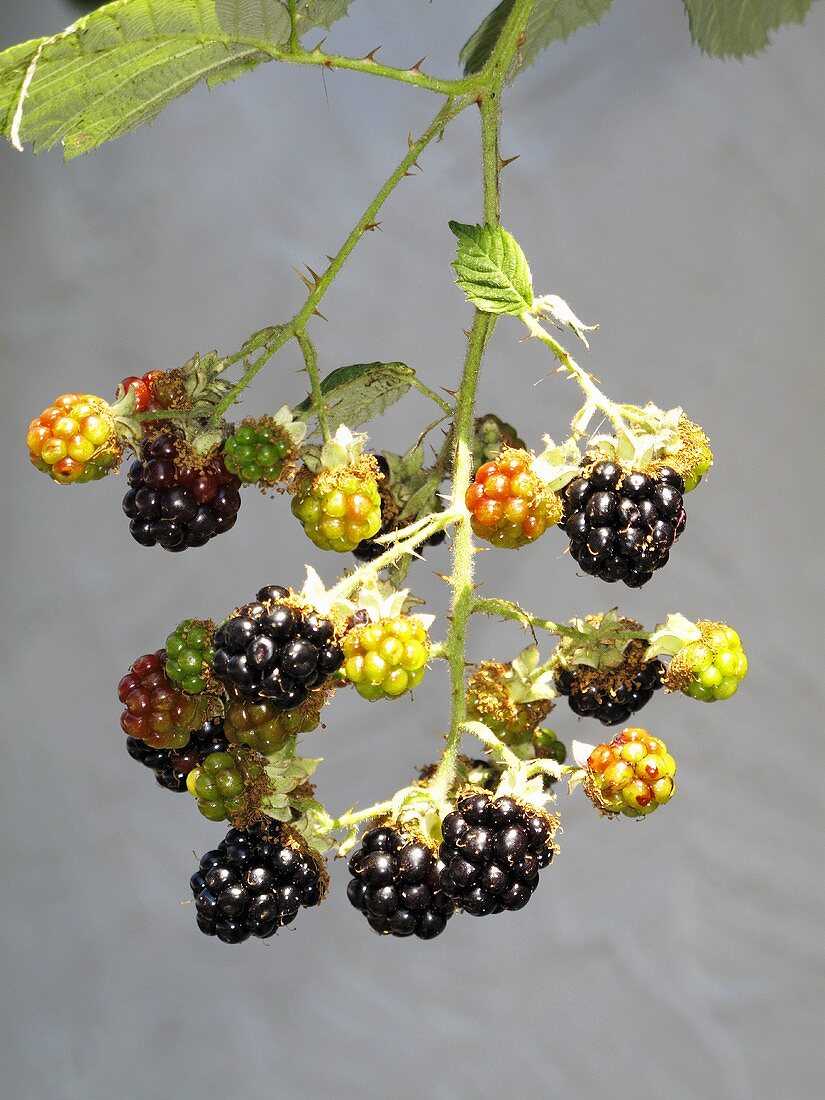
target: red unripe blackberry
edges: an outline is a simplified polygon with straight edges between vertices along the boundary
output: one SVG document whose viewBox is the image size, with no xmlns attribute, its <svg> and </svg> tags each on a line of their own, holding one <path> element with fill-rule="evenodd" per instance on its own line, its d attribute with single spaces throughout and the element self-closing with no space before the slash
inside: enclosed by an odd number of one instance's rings
<svg viewBox="0 0 825 1100">
<path fill-rule="evenodd" d="M 123 499 L 123 511 L 129 518 L 132 537 L 143 546 L 159 545 L 172 553 L 205 545 L 210 539 L 234 527 L 241 502 L 239 479 L 228 472 L 220 454 L 203 463 L 187 457 L 180 441 L 167 433 L 142 444 L 141 459 L 134 461 L 128 473 L 129 489 Z"/>
<path fill-rule="evenodd" d="M 349 858 L 349 870 L 352 877 L 347 892 L 351 904 L 365 915 L 371 928 L 380 935 L 403 937 L 414 935 L 422 939 L 432 939 L 443 931 L 456 908 L 440 888 L 440 865 L 436 854 L 418 838 L 398 827 L 386 825 L 371 830 L 364 835 L 360 845 Z"/>
<path fill-rule="evenodd" d="M 217 848 L 201 856 L 198 869 L 190 880 L 198 926 L 205 935 L 214 936 L 226 943 L 239 943 L 251 937 L 269 938 L 281 927 L 292 922 L 301 908 L 318 906 L 327 892 L 328 879 L 321 857 L 310 850 L 293 830 L 267 819 L 244 830 L 231 829 Z"/>
<path fill-rule="evenodd" d="M 181 749 L 156 749 L 135 737 L 127 737 L 127 750 L 130 756 L 154 772 L 157 783 L 165 789 L 180 793 L 187 789 L 186 779 L 190 772 L 210 754 L 225 751 L 228 742 L 223 734 L 223 724 L 221 719 L 207 720 L 202 728 L 193 732 L 187 745 Z"/>
<path fill-rule="evenodd" d="M 128 736 L 136 738 L 155 748 L 179 749 L 188 744 L 191 732 L 200 725 L 201 708 L 196 698 L 185 694 L 174 686 L 165 674 L 165 650 L 145 655 L 133 663 L 129 672 L 121 680 L 118 687 L 118 698 L 125 707 L 120 720 L 121 727 Z"/>
<path fill-rule="evenodd" d="M 459 798 L 455 811 L 446 816 L 442 823 L 443 841 L 439 853 L 444 869 L 441 874 L 441 887 L 464 912 L 479 916 L 520 909 L 526 905 L 538 885 L 540 870 L 551 862 L 555 851 L 552 839 L 557 826 L 556 819 L 542 810 L 528 806 L 508 796 L 495 797 L 487 792 L 476 791 Z"/>
<path fill-rule="evenodd" d="M 583 664 L 557 667 L 554 674 L 555 686 L 561 694 L 567 696 L 570 709 L 580 717 L 591 717 L 608 726 L 624 722 L 648 703 L 656 690 L 662 687 L 665 671 L 664 665 L 657 659 L 647 661 L 643 659 L 648 643 L 633 638 L 626 646 L 622 663 L 614 667 L 596 669 Z"/>
<path fill-rule="evenodd" d="M 502 453 L 500 457 L 481 466 L 465 495 L 465 503 L 472 516 L 472 526 L 476 535 L 498 547 L 519 548 L 535 540 L 560 519 L 562 508 L 558 497 L 546 488 L 533 469 L 533 458 L 527 451 L 509 450 Z"/>
<path fill-rule="evenodd" d="M 630 587 L 642 587 L 668 561 L 670 549 L 684 529 L 686 518 L 683 502 L 684 480 L 672 468 L 663 466 L 646 472 L 625 470 L 615 462 L 601 461 L 582 468 L 582 476 L 571 482 L 564 490 L 564 529 L 570 539 L 570 552 L 584 572 L 610 582 L 622 581 Z"/>
<path fill-rule="evenodd" d="M 257 600 L 241 608 L 215 630 L 213 671 L 216 678 L 237 689 L 248 700 L 268 699 L 279 710 L 292 710 L 304 703 L 312 689 L 322 687 L 343 664 L 344 654 L 337 641 L 333 623 L 297 601 L 286 588 L 268 586 L 259 592 Z"/>
</svg>

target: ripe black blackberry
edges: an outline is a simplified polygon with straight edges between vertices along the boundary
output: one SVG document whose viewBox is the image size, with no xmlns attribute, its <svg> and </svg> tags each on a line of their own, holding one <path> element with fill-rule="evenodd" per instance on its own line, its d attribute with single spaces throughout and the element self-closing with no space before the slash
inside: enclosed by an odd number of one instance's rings
<svg viewBox="0 0 825 1100">
<path fill-rule="evenodd" d="M 261 588 L 255 601 L 244 606 L 216 630 L 214 642 L 213 672 L 218 679 L 237 688 L 246 699 L 269 699 L 278 709 L 289 710 L 303 703 L 311 690 L 324 684 L 343 664 L 344 654 L 336 641 L 334 625 L 328 620 L 310 609 L 301 609 L 292 599 L 288 589 L 274 585 Z"/>
<path fill-rule="evenodd" d="M 290 829 L 268 819 L 243 830 L 230 829 L 217 849 L 207 852 L 201 857 L 198 870 L 189 881 L 194 896 L 198 927 L 204 934 L 217 937 L 225 943 L 239 943 L 252 936 L 267 938 L 294 919 L 301 907 L 312 907 L 320 904 L 326 892 L 327 875 L 319 857 L 310 852 Z"/>
<path fill-rule="evenodd" d="M 165 789 L 180 793 L 186 790 L 186 780 L 190 771 L 212 753 L 226 751 L 228 743 L 223 733 L 223 720 L 219 718 L 204 722 L 202 728 L 193 732 L 186 747 L 179 749 L 157 749 L 134 737 L 128 737 L 126 744 L 129 755 L 153 771 L 158 784 Z"/>
<path fill-rule="evenodd" d="M 664 466 L 648 473 L 637 471 L 627 472 L 614 462 L 601 461 L 583 469 L 583 475 L 570 483 L 564 491 L 564 512 L 562 523 L 569 538 L 571 554 L 584 572 L 610 582 L 622 581 L 630 587 L 640 587 L 649 581 L 654 571 L 667 564 L 670 549 L 685 527 L 686 516 L 683 504 L 684 481 L 676 471 Z"/>
<path fill-rule="evenodd" d="M 383 455 L 375 454 L 375 459 L 382 477 L 379 483 L 379 493 L 381 500 L 382 524 L 375 536 L 371 539 L 362 540 L 352 551 L 354 557 L 360 562 L 369 562 L 376 559 L 387 550 L 387 546 L 375 541 L 380 537 L 396 529 L 397 525 L 398 507 L 392 494 L 390 479 L 391 475 L 389 463 Z M 445 541 L 446 533 L 442 530 L 429 537 L 421 546 L 438 545 Z"/>
<path fill-rule="evenodd" d="M 613 668 L 595 669 L 585 665 L 559 666 L 554 673 L 555 686 L 561 694 L 567 696 L 570 709 L 580 717 L 591 717 L 608 726 L 625 722 L 648 703 L 656 690 L 662 687 L 666 667 L 657 659 L 644 661 L 647 642 L 633 638 L 626 646 L 622 663 Z"/>
<path fill-rule="evenodd" d="M 171 435 L 162 435 L 143 444 L 140 458 L 132 463 L 128 475 L 129 489 L 123 499 L 123 511 L 129 518 L 132 537 L 143 546 L 161 545 L 166 551 L 179 552 L 191 547 L 203 546 L 213 537 L 234 527 L 241 503 L 239 479 L 227 471 L 221 455 L 200 466 L 182 461 L 181 442 Z"/>
<path fill-rule="evenodd" d="M 485 792 L 473 792 L 459 799 L 456 808 L 442 823 L 443 841 L 439 853 L 444 869 L 441 874 L 441 887 L 464 912 L 478 916 L 521 909 L 529 901 L 538 884 L 540 870 L 551 862 L 554 852 L 552 839 L 556 826 L 555 818 L 537 808 L 529 808 L 512 798 L 504 796 L 496 798 Z"/>
<path fill-rule="evenodd" d="M 396 827 L 385 826 L 373 829 L 365 834 L 359 847 L 350 855 L 349 868 L 352 877 L 347 892 L 350 903 L 364 914 L 371 928 L 378 934 L 402 937 L 414 935 L 422 939 L 432 939 L 443 931 L 455 908 L 440 888 L 440 863 L 428 846 Z"/>
</svg>

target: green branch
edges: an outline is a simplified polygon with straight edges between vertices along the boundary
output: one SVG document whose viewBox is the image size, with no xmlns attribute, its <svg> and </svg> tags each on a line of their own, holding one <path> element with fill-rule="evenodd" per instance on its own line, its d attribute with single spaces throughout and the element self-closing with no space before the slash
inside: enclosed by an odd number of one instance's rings
<svg viewBox="0 0 825 1100">
<path fill-rule="evenodd" d="M 299 331 L 296 335 L 296 339 L 301 349 L 310 381 L 311 390 L 320 428 L 324 442 L 330 441 L 330 433 L 326 409 L 319 375 L 316 350 L 312 341 L 304 331 Z"/>
<path fill-rule="evenodd" d="M 467 716 L 465 677 L 467 632 L 473 605 L 474 548 L 471 524 L 464 500 L 472 475 L 472 442 L 476 392 L 485 350 L 496 324 L 495 315 L 477 310 L 470 333 L 458 398 L 453 434 L 454 448 L 452 507 L 461 517 L 456 526 L 453 541 L 453 567 L 449 582 L 452 590 L 449 633 L 444 648 L 449 663 L 451 684 L 451 719 L 445 747 L 430 787 L 436 798 L 445 798 L 455 783 L 459 748 Z M 480 97 L 484 221 L 489 225 L 500 225 L 500 170 L 499 140 L 501 116 L 500 100 L 503 84 L 535 0 L 515 0 L 512 11 L 489 62 L 483 71 L 486 92 Z"/>
</svg>

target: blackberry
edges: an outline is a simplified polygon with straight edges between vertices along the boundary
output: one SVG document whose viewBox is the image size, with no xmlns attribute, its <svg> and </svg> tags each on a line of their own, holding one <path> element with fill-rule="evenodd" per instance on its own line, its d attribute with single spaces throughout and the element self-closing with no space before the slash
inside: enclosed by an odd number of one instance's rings
<svg viewBox="0 0 825 1100">
<path fill-rule="evenodd" d="M 633 638 L 625 648 L 622 661 L 617 667 L 596 669 L 582 664 L 556 667 L 554 681 L 559 693 L 568 697 L 570 709 L 579 717 L 591 717 L 608 726 L 624 722 L 648 703 L 656 690 L 662 687 L 665 671 L 664 665 L 657 659 L 644 661 L 647 642 Z"/>
<path fill-rule="evenodd" d="M 700 639 L 689 643 L 675 655 L 669 666 L 664 685 L 670 690 L 680 690 L 692 698 L 702 701 L 717 701 L 730 698 L 738 689 L 739 685 L 747 674 L 748 661 L 739 636 L 733 628 L 722 622 L 699 621 L 696 625 L 701 633 Z"/>
<path fill-rule="evenodd" d="M 649 472 L 627 471 L 611 461 L 600 461 L 584 469 L 583 475 L 570 483 L 564 491 L 564 512 L 562 523 L 569 538 L 571 554 L 584 572 L 609 582 L 623 581 L 629 587 L 639 588 L 651 579 L 653 572 L 667 564 L 671 547 L 685 528 L 686 516 L 683 504 L 684 480 L 673 468 L 663 466 Z"/>
<path fill-rule="evenodd" d="M 312 853 L 292 830 L 267 819 L 244 830 L 230 829 L 217 849 L 207 852 L 201 857 L 198 869 L 190 880 L 198 926 L 204 934 L 217 937 L 225 943 L 239 943 L 251 937 L 268 938 L 280 927 L 293 921 L 300 908 L 318 906 L 326 893 L 327 881 L 326 871 L 319 857 Z"/>
<path fill-rule="evenodd" d="M 370 830 L 363 836 L 360 847 L 349 858 L 349 872 L 353 876 L 346 891 L 351 904 L 365 915 L 370 926 L 377 934 L 404 937 L 413 935 L 426 940 L 436 937 L 443 931 L 456 908 L 440 888 L 440 873 L 442 869 L 436 856 L 427 845 L 399 827 L 387 825 Z"/>
<path fill-rule="evenodd" d="M 478 916 L 520 909 L 529 901 L 538 884 L 540 870 L 551 862 L 554 852 L 552 839 L 557 823 L 551 815 L 506 796 L 496 798 L 489 793 L 478 791 L 460 797 L 455 810 L 442 821 L 443 840 L 439 854 L 444 866 L 441 876 L 441 886 L 464 912 Z"/>
<path fill-rule="evenodd" d="M 123 499 L 123 511 L 130 520 L 130 531 L 135 541 L 144 546 L 160 545 L 163 549 L 174 552 L 205 545 L 210 539 L 234 527 L 241 503 L 239 478 L 228 472 L 220 454 L 205 463 L 196 465 L 186 459 L 180 441 L 171 435 L 165 434 L 143 443 L 140 458 L 133 462 L 128 473 L 129 489 Z"/>
<path fill-rule="evenodd" d="M 225 719 L 225 734 L 230 743 L 247 745 L 264 755 L 270 755 L 283 748 L 291 737 L 317 729 L 320 722 L 320 700 L 315 700 L 311 695 L 306 704 L 296 710 L 286 711 L 278 709 L 271 700 L 250 701 L 236 700 L 228 706 Z"/>
<path fill-rule="evenodd" d="M 558 497 L 543 485 L 533 468 L 533 456 L 522 450 L 508 450 L 502 452 L 497 459 L 485 463 L 476 471 L 475 476 L 465 495 L 465 503 L 472 516 L 471 522 L 474 534 L 500 548 L 520 548 L 537 539 L 561 518 L 562 508 Z"/>
<path fill-rule="evenodd" d="M 619 813 L 629 817 L 647 816 L 671 799 L 676 790 L 674 779 L 676 765 L 665 744 L 642 728 L 629 728 L 624 730 L 610 742 L 596 746 L 587 759 L 583 785 L 585 792 L 602 815 L 609 816 Z"/>
<path fill-rule="evenodd" d="M 243 747 L 236 746 L 208 754 L 188 773 L 186 784 L 189 793 L 196 799 L 199 812 L 210 821 L 229 820 L 238 825 L 238 819 L 245 815 L 254 816 L 257 803 L 266 787 L 264 768 L 265 760 L 256 752 Z"/>
<path fill-rule="evenodd" d="M 343 665 L 344 653 L 337 643 L 333 624 L 310 608 L 298 605 L 287 588 L 268 586 L 259 591 L 255 602 L 247 604 L 218 628 L 214 637 L 215 651 L 212 670 L 218 679 L 238 689 L 249 700 L 268 699 L 279 710 L 292 710 L 305 702 L 311 689 L 322 686 Z"/>
<path fill-rule="evenodd" d="M 209 672 L 214 654 L 212 639 L 214 632 L 214 623 L 189 619 L 182 621 L 167 638 L 165 647 L 167 658 L 165 671 L 170 680 L 178 687 L 188 694 L 198 694 L 207 689 Z"/>
<path fill-rule="evenodd" d="M 270 418 L 266 418 L 245 421 L 226 441 L 224 447 L 224 459 L 228 470 L 239 477 L 244 484 L 256 483 L 263 487 L 275 486 L 281 478 L 287 461 L 295 446 L 285 431 Z"/>
<path fill-rule="evenodd" d="M 154 654 L 147 654 L 136 660 L 118 685 L 118 699 L 125 707 L 120 720 L 121 727 L 127 735 L 138 739 L 157 749 L 179 749 L 187 745 L 193 730 L 199 727 L 204 716 L 202 706 L 203 697 L 196 699 L 181 692 L 165 675 L 166 653 L 161 650 Z"/>
<path fill-rule="evenodd" d="M 383 479 L 373 455 L 364 455 L 347 465 L 322 470 L 316 474 L 305 468 L 298 473 L 292 483 L 293 499 L 291 507 L 293 513 L 300 521 L 308 537 L 320 549 L 341 552 L 353 551 L 362 541 L 374 538 L 381 526 L 382 518 L 379 485 Z"/>
<path fill-rule="evenodd" d="M 120 463 L 122 448 L 117 438 L 113 414 L 110 406 L 102 398 L 88 394 L 64 394 L 32 421 L 27 434 L 27 444 L 31 463 L 61 485 L 102 479 Z"/>
<path fill-rule="evenodd" d="M 372 701 L 379 699 L 396 697 L 415 688 L 423 679 L 430 651 L 430 643 L 426 628 L 416 616 L 400 615 L 359 626 L 349 631 L 343 641 L 343 649 L 346 659 L 345 674 L 361 696 Z"/>
<path fill-rule="evenodd" d="M 187 775 L 210 754 L 226 751 L 227 741 L 223 733 L 223 722 L 219 719 L 207 720 L 201 729 L 192 733 L 187 747 L 178 750 L 156 749 L 135 737 L 128 737 L 126 744 L 130 756 L 154 772 L 157 783 L 165 789 L 179 793 L 187 789 Z"/>
</svg>

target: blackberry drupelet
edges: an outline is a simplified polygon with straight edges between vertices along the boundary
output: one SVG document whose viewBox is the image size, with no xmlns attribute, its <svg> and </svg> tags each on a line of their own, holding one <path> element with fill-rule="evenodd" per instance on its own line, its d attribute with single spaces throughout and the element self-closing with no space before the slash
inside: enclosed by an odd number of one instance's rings
<svg viewBox="0 0 825 1100">
<path fill-rule="evenodd" d="M 311 689 L 321 687 L 343 665 L 344 653 L 337 643 L 333 623 L 308 608 L 301 608 L 291 597 L 289 590 L 278 586 L 267 586 L 259 591 L 256 601 L 246 605 L 219 627 L 215 633 L 213 671 L 217 679 L 237 688 L 246 699 L 269 699 L 277 709 L 288 710 L 296 708 L 306 700 Z"/>
<path fill-rule="evenodd" d="M 156 749 L 135 737 L 128 737 L 126 744 L 130 756 L 154 772 L 157 783 L 163 788 L 180 794 L 187 789 L 187 775 L 210 754 L 226 751 L 227 741 L 223 734 L 223 724 L 221 719 L 207 720 L 201 729 L 192 733 L 187 747 L 178 750 Z"/>
<path fill-rule="evenodd" d="M 194 897 L 197 923 L 204 935 L 217 936 L 224 943 L 239 943 L 251 937 L 267 938 L 294 919 L 301 908 L 318 906 L 326 893 L 327 875 L 321 859 L 309 850 L 293 831 L 268 819 L 242 831 L 231 828 L 217 848 L 201 856 L 198 869 L 189 882 Z"/>
<path fill-rule="evenodd" d="M 494 797 L 488 793 L 474 792 L 459 799 L 456 808 L 442 823 L 443 841 L 439 854 L 444 866 L 441 876 L 441 886 L 463 911 L 478 916 L 517 910 L 525 906 L 537 887 L 540 870 L 551 862 L 554 854 L 552 839 L 556 826 L 555 818 L 538 808 L 530 808 L 510 797 Z"/>
<path fill-rule="evenodd" d="M 562 522 L 570 541 L 571 554 L 584 572 L 609 582 L 623 581 L 628 587 L 642 587 L 652 576 L 653 572 L 667 564 L 671 547 L 685 528 L 686 516 L 683 503 L 684 481 L 671 467 L 662 466 L 648 473 L 639 471 L 627 472 L 611 461 L 601 461 L 583 469 L 583 475 L 570 483 L 563 492 L 565 507 Z"/>
<path fill-rule="evenodd" d="M 123 510 L 129 519 L 131 536 L 142 546 L 161 545 L 165 550 L 176 552 L 205 545 L 210 539 L 234 527 L 241 503 L 239 478 L 228 472 L 220 454 L 202 465 L 189 464 L 181 459 L 181 443 L 172 435 L 162 435 L 143 444 L 140 458 L 133 462 L 128 474 L 129 489 L 123 499 Z"/>
<path fill-rule="evenodd" d="M 648 703 L 656 690 L 662 687 L 666 667 L 657 659 L 645 662 L 643 658 L 648 643 L 633 638 L 626 646 L 622 663 L 615 667 L 595 669 L 585 665 L 559 666 L 554 673 L 555 686 L 561 694 L 567 696 L 570 709 L 580 717 L 591 717 L 608 726 L 624 722 Z"/>
<path fill-rule="evenodd" d="M 351 904 L 365 915 L 371 928 L 380 935 L 403 937 L 414 935 L 425 940 L 434 938 L 443 931 L 456 906 L 442 892 L 439 876 L 441 868 L 436 856 L 427 845 L 396 827 L 389 825 L 372 829 L 363 836 L 360 847 L 349 858 L 349 872 L 353 876 L 346 891 Z"/>
</svg>

